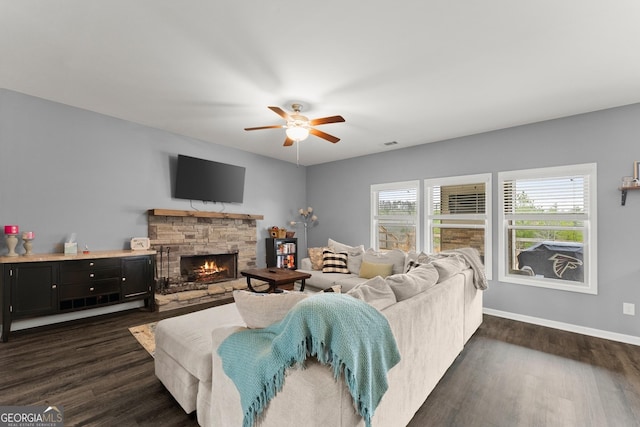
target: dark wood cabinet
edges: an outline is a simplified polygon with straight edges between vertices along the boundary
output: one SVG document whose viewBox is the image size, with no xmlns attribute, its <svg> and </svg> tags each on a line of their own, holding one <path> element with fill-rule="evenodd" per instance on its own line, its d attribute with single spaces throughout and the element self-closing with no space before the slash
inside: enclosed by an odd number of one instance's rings
<svg viewBox="0 0 640 427">
<path fill-rule="evenodd" d="M 144 300 L 146 307 L 155 311 L 155 283 L 153 273 L 155 258 L 155 251 L 106 251 L 101 253 L 66 256 L 56 254 L 33 257 L 0 257 L 0 306 L 2 321 L 2 341 L 7 342 L 13 319 L 50 315 L 87 309 L 137 300 Z"/>
<path fill-rule="evenodd" d="M 294 270 L 298 268 L 297 243 L 297 238 L 266 238 L 266 261 L 267 267 L 272 267 L 293 269 Z"/>
<path fill-rule="evenodd" d="M 55 312 L 57 301 L 57 294 L 58 288 L 57 284 L 58 272 L 58 263 L 46 262 L 34 264 L 17 264 L 8 271 L 10 281 L 11 303 L 9 308 L 14 318 L 26 317 L 49 314 Z"/>
<path fill-rule="evenodd" d="M 126 300 L 134 299 L 148 294 L 154 285 L 153 278 L 153 265 L 151 257 L 135 257 L 122 259 L 122 298 Z"/>
</svg>

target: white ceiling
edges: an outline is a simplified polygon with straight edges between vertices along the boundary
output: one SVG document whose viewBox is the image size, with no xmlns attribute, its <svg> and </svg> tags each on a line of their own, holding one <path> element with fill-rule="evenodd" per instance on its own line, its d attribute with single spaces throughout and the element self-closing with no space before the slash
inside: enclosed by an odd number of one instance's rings
<svg viewBox="0 0 640 427">
<path fill-rule="evenodd" d="M 290 110 L 291 101 L 301 101 L 309 118 L 341 114 L 347 121 L 318 127 L 342 140 L 335 145 L 312 136 L 300 145 L 300 164 L 310 165 L 597 110 L 640 102 L 640 1 L 632 0 L 451 1 L 445 0 L 356 1 L 226 0 L 0 0 L 0 87 L 6 88 L 180 134 L 296 163 L 296 147 L 283 147 L 284 131 L 280 129 L 245 132 L 242 128 L 283 123 L 267 106 L 274 105 Z M 388 141 L 399 142 L 387 148 Z"/>
</svg>

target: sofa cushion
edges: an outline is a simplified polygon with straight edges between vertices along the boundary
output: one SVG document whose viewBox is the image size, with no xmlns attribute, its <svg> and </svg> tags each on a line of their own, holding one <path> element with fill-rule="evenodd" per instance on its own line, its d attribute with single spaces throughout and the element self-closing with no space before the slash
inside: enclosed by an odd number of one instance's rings
<svg viewBox="0 0 640 427">
<path fill-rule="evenodd" d="M 431 263 L 437 270 L 439 275 L 439 280 L 440 282 L 444 281 L 465 269 L 468 268 L 467 264 L 463 257 L 459 255 L 443 255 L 443 257 L 432 260 Z"/>
<path fill-rule="evenodd" d="M 377 276 L 373 278 L 357 285 L 346 293 L 346 294 L 364 301 L 379 310 L 381 310 L 396 303 L 396 298 L 393 291 L 383 278 Z"/>
<path fill-rule="evenodd" d="M 156 346 L 156 351 L 163 351 L 168 356 L 179 363 L 188 372 L 201 381 L 211 381 L 211 368 L 212 346 L 211 332 L 215 329 L 225 325 L 243 325 L 243 319 L 238 310 L 236 304 L 231 303 L 218 306 L 175 317 L 164 319 L 158 322 L 155 332 Z"/>
<path fill-rule="evenodd" d="M 347 265 L 347 256 L 348 256 L 346 252 L 335 252 L 329 249 L 323 250 L 323 273 L 340 273 L 349 274 L 350 272 Z"/>
<path fill-rule="evenodd" d="M 385 278 L 393 273 L 393 264 L 373 263 L 363 261 L 361 265 L 360 270 L 359 277 L 369 279 L 379 276 Z"/>
<path fill-rule="evenodd" d="M 324 247 L 315 247 L 313 248 L 308 248 L 309 260 L 310 258 L 312 269 L 315 270 L 322 270 L 323 266 L 323 251 L 328 248 Z"/>
<path fill-rule="evenodd" d="M 286 291 L 279 293 L 257 293 L 244 290 L 235 290 L 233 295 L 238 311 L 242 317 L 248 328 L 264 328 L 283 319 L 288 312 L 296 303 L 309 296 L 303 292 L 291 291 Z"/>
<path fill-rule="evenodd" d="M 370 248 L 364 253 L 363 262 L 366 262 L 382 264 L 393 264 L 393 274 L 403 273 L 406 256 L 404 252 L 398 249 L 394 249 L 389 251 L 376 251 Z"/>
<path fill-rule="evenodd" d="M 329 238 L 328 241 L 328 247 L 333 250 L 337 252 L 348 252 L 346 253 L 352 252 L 356 253 L 359 252 L 364 253 L 364 245 L 351 246 L 336 241 Z"/>
<path fill-rule="evenodd" d="M 397 301 L 403 301 L 429 289 L 438 282 L 438 272 L 434 266 L 430 264 L 422 264 L 406 273 L 393 275 L 386 278 L 386 282 L 394 292 Z"/>
</svg>

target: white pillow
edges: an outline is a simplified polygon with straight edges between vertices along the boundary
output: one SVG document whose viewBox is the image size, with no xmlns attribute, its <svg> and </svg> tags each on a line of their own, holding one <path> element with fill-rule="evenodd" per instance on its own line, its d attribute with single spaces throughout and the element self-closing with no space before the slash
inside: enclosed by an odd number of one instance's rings
<svg viewBox="0 0 640 427">
<path fill-rule="evenodd" d="M 380 311 L 387 307 L 396 303 L 396 298 L 394 292 L 385 281 L 383 278 L 378 276 L 357 285 L 346 293 L 348 295 L 366 302 L 375 308 Z"/>
<path fill-rule="evenodd" d="M 364 250 L 356 249 L 358 250 L 352 250 L 347 252 L 348 255 L 347 260 L 347 265 L 350 273 L 358 275 L 360 271 L 363 260 Z"/>
<path fill-rule="evenodd" d="M 438 271 L 432 264 L 423 264 L 414 268 L 407 273 L 394 275 L 386 277 L 386 282 L 394 292 L 397 301 L 403 301 L 429 289 L 438 282 Z"/>
<path fill-rule="evenodd" d="M 244 290 L 234 290 L 233 295 L 239 313 L 249 328 L 264 328 L 283 319 L 290 309 L 300 301 L 308 297 L 308 294 L 296 291 L 285 291 L 281 293 L 257 293 Z"/>
<path fill-rule="evenodd" d="M 459 255 L 448 255 L 431 261 L 431 264 L 437 269 L 439 276 L 439 280 L 440 282 L 444 281 L 465 269 L 468 268 L 467 264 L 463 257 Z"/>
<path fill-rule="evenodd" d="M 404 272 L 404 265 L 406 256 L 404 252 L 398 249 L 394 249 L 389 251 L 376 251 L 371 248 L 366 250 L 363 257 L 363 261 L 380 264 L 393 264 L 393 274 L 399 274 Z"/>
</svg>

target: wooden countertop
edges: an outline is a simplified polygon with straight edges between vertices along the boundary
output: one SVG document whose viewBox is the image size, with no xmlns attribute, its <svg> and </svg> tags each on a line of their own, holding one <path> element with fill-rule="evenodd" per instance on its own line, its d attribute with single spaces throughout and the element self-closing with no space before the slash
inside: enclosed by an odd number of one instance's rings
<svg viewBox="0 0 640 427">
<path fill-rule="evenodd" d="M 18 256 L 12 257 L 4 256 L 0 257 L 0 264 L 36 262 L 55 261 L 63 261 L 89 259 L 124 257 L 146 255 L 152 255 L 156 254 L 156 250 L 109 250 L 107 251 L 92 251 L 86 255 L 80 252 L 76 255 L 66 255 L 62 253 L 39 254 L 35 254 L 28 256 L 21 254 Z"/>
</svg>

